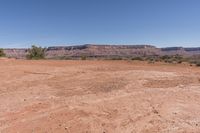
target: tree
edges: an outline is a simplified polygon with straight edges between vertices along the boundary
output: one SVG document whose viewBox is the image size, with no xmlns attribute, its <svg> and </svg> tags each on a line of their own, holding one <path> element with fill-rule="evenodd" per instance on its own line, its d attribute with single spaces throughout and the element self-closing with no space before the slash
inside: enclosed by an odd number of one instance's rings
<svg viewBox="0 0 200 133">
<path fill-rule="evenodd" d="M 27 58 L 30 59 L 36 59 L 34 60 L 40 59 L 44 59 L 45 57 L 45 49 L 41 47 L 38 47 L 34 45 L 31 45 L 33 46 L 29 49 L 28 50 Z"/>
<path fill-rule="evenodd" d="M 0 49 L 0 57 L 3 57 L 7 55 L 5 54 L 3 49 Z"/>
</svg>

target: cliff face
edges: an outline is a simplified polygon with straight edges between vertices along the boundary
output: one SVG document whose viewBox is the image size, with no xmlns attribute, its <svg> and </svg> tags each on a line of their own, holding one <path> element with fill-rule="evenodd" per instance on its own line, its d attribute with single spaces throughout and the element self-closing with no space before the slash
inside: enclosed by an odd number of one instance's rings
<svg viewBox="0 0 200 133">
<path fill-rule="evenodd" d="M 90 45 L 86 44 L 88 45 L 77 46 L 61 47 L 49 47 L 46 52 L 47 59 L 48 58 L 54 58 L 52 57 L 58 56 L 63 57 L 61 56 L 76 57 L 84 56 L 93 57 L 108 57 L 116 56 L 125 57 L 137 55 L 151 54 L 155 54 L 156 53 L 158 49 L 153 46 L 145 45 Z"/>
<path fill-rule="evenodd" d="M 26 58 L 27 50 L 28 49 L 4 49 L 4 51 L 7 57 L 17 58 L 21 59 Z"/>
<path fill-rule="evenodd" d="M 142 56 L 161 55 L 172 55 L 177 54 L 185 56 L 200 55 L 200 48 L 187 48 L 179 47 L 159 48 L 154 47 L 156 46 L 146 45 L 99 45 L 91 44 L 87 44 L 85 45 L 68 46 L 64 46 L 48 47 L 46 50 L 46 56 L 47 58 L 66 57 L 79 57 L 83 56 L 92 57 L 129 57 Z M 27 53 L 27 49 L 5 49 L 4 51 L 8 57 L 23 58 L 25 58 Z"/>
<path fill-rule="evenodd" d="M 167 48 L 161 48 L 162 55 L 163 54 L 172 55 L 177 54 L 185 56 L 187 56 L 200 55 L 200 47 L 193 48 L 189 48 L 177 47 L 169 47 Z"/>
<path fill-rule="evenodd" d="M 47 50 L 46 54 L 48 58 L 52 58 L 56 56 L 60 56 L 60 57 L 64 56 L 71 57 L 78 57 L 82 56 L 95 57 L 126 57 L 143 56 L 162 55 L 175 55 L 177 54 L 185 56 L 199 55 L 200 53 L 200 48 L 188 48 L 178 47 L 158 48 L 154 47 L 156 46 L 146 45 L 94 45 L 89 44 L 85 45 L 76 46 L 58 47 L 49 47 Z"/>
</svg>

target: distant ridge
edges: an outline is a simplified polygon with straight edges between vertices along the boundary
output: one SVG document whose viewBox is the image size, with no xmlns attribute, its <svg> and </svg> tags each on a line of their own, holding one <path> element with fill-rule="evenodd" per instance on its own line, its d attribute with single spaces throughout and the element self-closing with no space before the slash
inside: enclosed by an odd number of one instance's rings
<svg viewBox="0 0 200 133">
<path fill-rule="evenodd" d="M 62 57 L 71 58 L 78 58 L 82 56 L 93 57 L 98 58 L 127 57 L 148 56 L 169 55 L 174 55 L 179 54 L 177 55 L 187 56 L 200 55 L 200 47 L 193 48 L 175 47 L 158 48 L 152 45 L 114 45 L 104 44 L 100 45 L 94 44 L 86 44 L 82 45 L 64 46 L 52 46 L 47 48 L 46 51 L 46 58 L 58 58 Z M 4 51 L 8 57 L 21 58 L 25 58 L 27 53 L 27 49 L 4 49 Z"/>
<path fill-rule="evenodd" d="M 112 45 L 106 44 L 108 45 L 104 44 L 100 45 L 94 44 L 86 44 L 82 45 L 68 46 L 55 46 L 49 47 L 46 49 L 51 50 L 59 50 L 63 49 L 68 50 L 74 49 L 78 49 L 82 50 L 80 49 L 85 49 L 93 46 L 94 48 L 94 46 L 97 47 L 111 47 L 126 48 L 134 48 L 138 49 L 145 48 L 156 48 L 155 46 L 149 45 Z"/>
</svg>

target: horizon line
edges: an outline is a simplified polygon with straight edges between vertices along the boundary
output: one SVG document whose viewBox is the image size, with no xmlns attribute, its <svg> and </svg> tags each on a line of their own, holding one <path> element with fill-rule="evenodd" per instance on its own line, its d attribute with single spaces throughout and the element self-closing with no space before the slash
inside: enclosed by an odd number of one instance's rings
<svg viewBox="0 0 200 133">
<path fill-rule="evenodd" d="M 200 48 L 200 46 L 192 46 L 190 47 L 186 46 L 182 46 L 178 45 L 170 46 L 160 47 L 153 44 L 147 44 L 149 43 L 143 44 L 119 44 L 115 43 L 111 44 L 105 43 L 106 44 L 101 43 L 103 44 L 98 43 L 100 44 L 96 43 L 85 43 L 83 44 L 66 44 L 56 45 L 56 44 L 54 45 L 44 46 L 37 44 L 30 45 L 27 47 L 11 47 L 13 46 L 9 47 L 0 47 L 0 48 L 5 49 L 25 49 L 32 48 L 30 47 L 34 45 L 36 46 L 44 48 L 55 47 L 66 47 L 81 46 L 91 45 L 96 46 L 94 45 L 101 46 L 151 46 L 157 48 Z"/>
</svg>

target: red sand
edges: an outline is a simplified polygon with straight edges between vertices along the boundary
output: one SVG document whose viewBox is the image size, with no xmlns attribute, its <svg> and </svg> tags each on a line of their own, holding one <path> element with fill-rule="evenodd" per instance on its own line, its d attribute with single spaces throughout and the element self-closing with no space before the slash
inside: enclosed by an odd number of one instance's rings
<svg viewBox="0 0 200 133">
<path fill-rule="evenodd" d="M 125 61 L 36 61 L 16 60 L 2 59 L 0 63 L 0 133 L 33 133 L 42 133 L 46 132 L 59 133 L 123 133 L 180 133 L 190 132 L 200 133 L 200 68 L 184 65 L 148 64 L 143 62 Z"/>
</svg>

